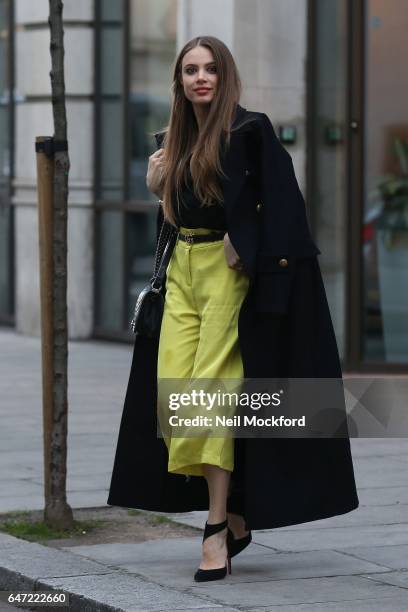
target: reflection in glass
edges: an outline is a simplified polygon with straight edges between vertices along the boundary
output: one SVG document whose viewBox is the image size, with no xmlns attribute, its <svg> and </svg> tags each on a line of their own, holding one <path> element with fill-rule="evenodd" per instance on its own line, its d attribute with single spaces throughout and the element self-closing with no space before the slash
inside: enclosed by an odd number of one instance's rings
<svg viewBox="0 0 408 612">
<path fill-rule="evenodd" d="M 100 145 L 98 153 L 100 157 L 101 171 L 100 199 L 107 201 L 122 201 L 124 196 L 124 129 L 124 68 L 123 45 L 125 25 L 124 20 L 124 0 L 117 0 L 117 2 L 103 2 L 101 6 L 100 35 L 100 55 L 99 59 L 100 73 Z"/>
<path fill-rule="evenodd" d="M 406 53 L 408 49 L 406 34 L 408 26 L 408 5 L 405 0 L 395 0 L 391 3 L 369 0 L 365 17 L 366 37 L 366 74 L 365 93 L 367 101 L 365 139 L 365 190 L 363 244 L 364 298 L 364 360 L 369 361 L 382 361 L 400 363 L 408 363 L 408 120 L 408 80 L 406 76 Z"/>
<path fill-rule="evenodd" d="M 9 26 L 10 14 L 10 0 L 0 0 L 0 320 L 10 322 L 13 310 L 12 255 L 12 208 L 10 204 L 10 187 L 12 168 L 11 150 L 12 146 L 10 139 L 11 133 L 10 127 L 11 115 L 10 111 L 12 102 L 10 98 L 12 76 L 9 69 L 10 53 L 10 30 Z"/>
<path fill-rule="evenodd" d="M 130 161 L 130 199 L 145 200 L 157 199 L 147 189 L 145 180 L 147 169 L 148 156 L 156 149 L 155 140 L 151 134 L 167 125 L 170 105 L 170 88 L 173 64 L 176 52 L 177 0 L 157 0 L 153 2 L 146 0 L 130 0 L 130 86 L 129 97 Z"/>
<path fill-rule="evenodd" d="M 98 270 L 99 276 L 98 289 L 96 297 L 96 326 L 104 329 L 107 333 L 122 332 L 123 328 L 123 314 L 124 310 L 123 299 L 123 279 L 125 267 L 124 254 L 124 216 L 122 212 L 106 211 L 99 211 L 97 218 L 98 254 Z"/>
<path fill-rule="evenodd" d="M 98 243 L 96 313 L 96 325 L 99 332 L 120 336 L 129 333 L 129 325 L 138 294 L 151 278 L 153 271 L 157 225 L 157 196 L 148 191 L 146 184 L 148 157 L 157 148 L 153 133 L 167 125 L 170 106 L 170 84 L 176 45 L 177 0 L 156 0 L 152 2 L 144 0 L 117 0 L 113 2 L 105 0 L 96 6 L 100 9 L 100 58 L 99 133 L 100 146 L 97 152 L 99 156 L 100 181 L 97 186 L 97 199 L 105 202 L 106 207 L 97 212 L 97 237 Z M 129 49 L 124 52 L 127 35 L 129 33 Z M 124 66 L 129 67 L 129 74 L 125 74 Z"/>
<path fill-rule="evenodd" d="M 106 99 L 101 101 L 101 120 L 103 127 L 101 134 L 101 172 L 102 176 L 101 191 L 101 199 L 109 201 L 122 201 L 124 197 L 124 168 L 123 145 L 123 110 L 121 101 L 117 99 Z"/>
<path fill-rule="evenodd" d="M 320 262 L 340 355 L 344 356 L 345 312 L 345 265 L 346 255 L 344 247 L 345 240 L 346 196 L 346 151 L 345 132 L 347 81 L 346 62 L 346 37 L 347 25 L 346 14 L 347 4 L 346 0 L 318 0 L 316 4 L 315 41 L 315 86 L 314 105 L 311 114 L 314 119 L 314 131 L 312 142 L 314 156 L 313 197 L 311 204 L 314 221 L 314 232 L 318 246 L 324 255 Z"/>
</svg>

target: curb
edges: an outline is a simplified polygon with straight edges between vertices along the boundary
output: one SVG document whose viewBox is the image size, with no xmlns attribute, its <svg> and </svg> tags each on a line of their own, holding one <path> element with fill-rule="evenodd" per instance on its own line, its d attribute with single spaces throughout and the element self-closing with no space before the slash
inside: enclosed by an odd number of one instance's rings
<svg viewBox="0 0 408 612">
<path fill-rule="evenodd" d="M 0 567 L 0 589 L 3 590 L 18 592 L 33 592 L 50 591 L 52 590 L 61 591 L 53 586 L 38 579 L 34 580 L 17 572 L 10 571 L 6 568 Z M 123 608 L 112 607 L 105 603 L 87 598 L 72 591 L 65 589 L 60 589 L 67 597 L 67 607 L 57 606 L 58 609 L 76 612 L 124 612 Z M 24 609 L 33 610 L 38 612 L 38 610 L 47 610 L 52 606 L 42 607 L 41 606 L 29 607 L 25 604 Z"/>
<path fill-rule="evenodd" d="M 23 540 L 7 534 L 0 533 L 0 548 L 1 552 L 0 573 L 0 590 L 23 592 L 33 592 L 57 590 L 45 577 L 36 576 L 35 565 L 33 558 L 33 553 L 39 554 L 44 562 L 46 556 L 54 557 L 54 551 L 67 557 L 66 562 L 71 561 L 79 562 L 78 557 L 69 552 L 56 549 L 50 549 L 40 544 Z M 69 611 L 77 612 L 81 611 L 119 612 L 121 609 L 79 594 L 70 589 L 63 588 L 62 590 L 69 598 Z M 24 557 L 31 561 L 32 571 L 28 571 L 27 562 L 19 562 L 17 557 Z M 107 567 L 93 562 L 106 572 Z M 38 611 L 41 607 L 26 608 L 33 609 Z"/>
<path fill-rule="evenodd" d="M 130 573 L 114 566 L 105 565 L 62 549 L 48 547 L 34 542 L 30 542 L 0 532 L 0 590 L 21 592 L 60 591 L 69 596 L 69 606 L 38 606 L 24 609 L 47 610 L 54 608 L 74 612 L 144 612 L 148 610 L 152 612 L 167 611 L 171 609 L 192 610 L 227 610 L 224 606 L 204 596 L 195 595 L 187 592 L 153 582 L 135 573 Z M 231 607 L 226 608 L 232 612 L 238 609 Z"/>
</svg>

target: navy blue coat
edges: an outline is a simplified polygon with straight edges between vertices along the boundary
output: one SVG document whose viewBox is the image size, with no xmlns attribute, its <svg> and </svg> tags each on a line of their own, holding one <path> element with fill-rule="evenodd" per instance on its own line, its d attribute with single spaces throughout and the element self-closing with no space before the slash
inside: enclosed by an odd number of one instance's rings
<svg viewBox="0 0 408 612">
<path fill-rule="evenodd" d="M 250 279 L 248 291 L 239 312 L 238 333 L 245 378 L 341 378 L 342 374 L 336 341 L 317 255 L 321 253 L 310 236 L 304 200 L 298 185 L 290 155 L 279 141 L 268 117 L 263 113 L 248 111 L 239 105 L 232 127 L 230 148 L 222 157 L 222 166 L 227 178 L 222 179 L 228 233 Z M 227 509 L 245 515 L 248 529 L 265 529 L 307 522 L 346 513 L 358 507 L 358 503 L 349 438 L 275 438 L 235 438 L 235 468 L 231 478 L 234 485 Z M 168 453 L 163 439 L 156 436 L 157 362 L 158 340 L 136 336 L 129 379 L 120 426 L 108 499 L 109 505 L 169 512 L 182 512 L 208 509 L 208 490 L 205 478 L 168 473 L 167 469 Z M 163 216 L 159 207 L 157 223 L 160 228 Z"/>
</svg>

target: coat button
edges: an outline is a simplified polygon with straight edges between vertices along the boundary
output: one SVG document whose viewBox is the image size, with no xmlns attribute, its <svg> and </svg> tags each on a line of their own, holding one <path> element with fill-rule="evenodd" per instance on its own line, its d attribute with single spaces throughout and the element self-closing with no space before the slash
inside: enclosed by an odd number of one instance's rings
<svg viewBox="0 0 408 612">
<path fill-rule="evenodd" d="M 261 210 L 262 206 L 261 202 L 260 204 L 259 202 L 256 207 L 257 212 L 259 212 Z"/>
<path fill-rule="evenodd" d="M 285 267 L 289 264 L 288 263 L 287 259 L 283 258 L 282 257 L 279 261 L 279 265 L 283 267 Z"/>
</svg>

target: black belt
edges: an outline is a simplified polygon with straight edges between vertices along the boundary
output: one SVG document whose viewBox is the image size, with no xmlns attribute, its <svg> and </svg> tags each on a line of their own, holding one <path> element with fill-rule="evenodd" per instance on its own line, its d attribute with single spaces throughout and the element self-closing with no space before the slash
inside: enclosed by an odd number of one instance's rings
<svg viewBox="0 0 408 612">
<path fill-rule="evenodd" d="M 178 238 L 190 244 L 204 242 L 210 242 L 219 240 L 223 240 L 225 232 L 217 232 L 219 233 L 214 232 L 207 234 L 183 234 L 179 232 L 178 234 Z"/>
</svg>

